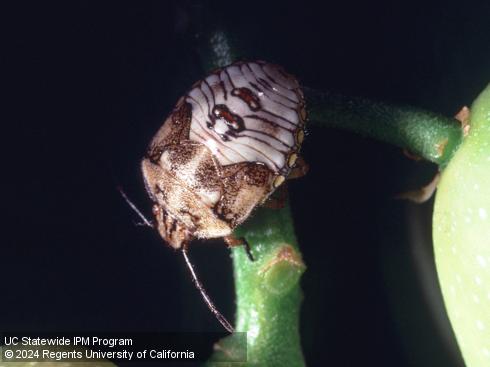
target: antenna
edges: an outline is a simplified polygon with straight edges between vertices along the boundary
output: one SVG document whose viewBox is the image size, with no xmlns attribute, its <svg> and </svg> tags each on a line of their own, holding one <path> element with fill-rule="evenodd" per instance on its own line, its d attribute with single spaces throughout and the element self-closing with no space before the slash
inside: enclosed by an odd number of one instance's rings
<svg viewBox="0 0 490 367">
<path fill-rule="evenodd" d="M 138 216 L 142 219 L 143 223 L 137 223 L 140 225 L 142 224 L 153 228 L 154 226 L 142 213 L 136 206 L 128 197 L 121 187 L 119 185 L 117 188 L 123 198 L 131 208 L 135 211 Z"/>
<path fill-rule="evenodd" d="M 193 266 L 187 254 L 187 243 L 184 243 L 182 247 L 182 253 L 184 257 L 186 264 L 190 271 L 193 281 L 193 282 L 203 298 L 208 307 L 218 320 L 228 332 L 233 333 L 234 329 L 224 316 L 219 312 L 210 298 L 201 282 L 199 280 L 197 276 Z M 144 225 L 154 228 L 154 226 L 142 213 L 136 206 L 127 196 L 121 187 L 117 187 L 118 190 L 123 198 L 127 203 L 136 213 L 142 220 Z"/>
<path fill-rule="evenodd" d="M 229 333 L 234 333 L 234 329 L 231 325 L 226 319 L 217 309 L 212 301 L 209 297 L 205 289 L 202 284 L 199 280 L 196 274 L 193 266 L 188 257 L 187 252 L 187 244 L 182 245 L 182 253 L 184 257 L 186 264 L 189 269 L 194 283 L 196 287 L 199 291 L 204 300 L 208 307 L 218 320 Z"/>
</svg>

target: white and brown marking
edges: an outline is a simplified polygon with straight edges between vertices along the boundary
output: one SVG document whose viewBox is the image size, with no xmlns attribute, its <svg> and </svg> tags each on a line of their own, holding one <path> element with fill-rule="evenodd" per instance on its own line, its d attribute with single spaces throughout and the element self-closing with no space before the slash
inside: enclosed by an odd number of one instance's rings
<svg viewBox="0 0 490 367">
<path fill-rule="evenodd" d="M 189 139 L 194 141 L 203 143 L 212 151 L 220 164 L 225 165 L 243 162 L 259 162 L 265 164 L 276 174 L 287 176 L 290 167 L 287 163 L 291 151 L 296 150 L 297 134 L 302 130 L 306 115 L 302 94 L 297 80 L 277 66 L 262 62 L 239 62 L 215 72 L 197 84 L 184 98 L 192 107 L 192 114 Z"/>
<path fill-rule="evenodd" d="M 193 238 L 211 238 L 229 236 L 235 227 L 247 219 L 253 209 L 264 202 L 286 179 L 297 164 L 299 150 L 304 137 L 303 131 L 306 115 L 304 99 L 297 80 L 275 65 L 258 61 L 249 63 L 239 62 L 218 70 L 201 81 L 195 83 L 189 92 L 178 101 L 175 108 L 153 139 L 142 162 L 142 168 L 147 190 L 156 207 L 154 214 L 160 234 L 173 248 L 181 248 Z"/>
</svg>

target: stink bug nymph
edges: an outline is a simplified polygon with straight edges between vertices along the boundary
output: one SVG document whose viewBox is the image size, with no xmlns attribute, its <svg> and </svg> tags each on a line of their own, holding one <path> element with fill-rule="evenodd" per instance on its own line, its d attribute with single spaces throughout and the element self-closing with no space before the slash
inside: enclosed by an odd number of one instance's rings
<svg viewBox="0 0 490 367">
<path fill-rule="evenodd" d="M 181 250 L 195 282 L 209 307 L 226 329 L 232 332 L 233 328 L 213 305 L 197 278 L 186 253 L 188 245 L 192 239 L 224 238 L 230 246 L 241 242 L 232 236 L 233 229 L 246 220 L 255 207 L 265 202 L 290 174 L 296 162 L 303 139 L 306 114 L 304 98 L 297 79 L 284 71 L 281 67 L 261 61 L 249 62 L 238 62 L 215 71 L 205 78 L 194 84 L 188 93 L 179 99 L 176 106 L 152 140 L 141 164 L 146 189 L 153 203 L 154 227 L 171 247 Z"/>
</svg>

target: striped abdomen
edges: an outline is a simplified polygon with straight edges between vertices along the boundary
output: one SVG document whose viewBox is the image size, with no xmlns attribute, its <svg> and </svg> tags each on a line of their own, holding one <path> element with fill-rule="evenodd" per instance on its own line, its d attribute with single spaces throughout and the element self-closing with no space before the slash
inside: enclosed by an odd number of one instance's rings
<svg viewBox="0 0 490 367">
<path fill-rule="evenodd" d="M 260 162 L 266 165 L 276 174 L 286 176 L 294 163 L 303 138 L 303 127 L 306 116 L 303 96 L 297 80 L 277 66 L 263 62 L 240 62 L 218 70 L 196 84 L 185 97 L 185 101 L 192 107 L 189 138 L 194 141 L 203 143 L 212 151 L 218 161 L 223 165 L 245 162 Z"/>
</svg>

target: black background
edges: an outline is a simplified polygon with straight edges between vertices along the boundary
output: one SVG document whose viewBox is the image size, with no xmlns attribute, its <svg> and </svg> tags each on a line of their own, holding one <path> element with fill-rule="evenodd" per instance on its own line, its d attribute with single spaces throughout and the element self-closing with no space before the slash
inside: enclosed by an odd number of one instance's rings
<svg viewBox="0 0 490 367">
<path fill-rule="evenodd" d="M 1 9 L 3 114 L 2 123 L 2 210 L 0 330 L 85 331 L 212 331 L 221 329 L 193 287 L 180 255 L 165 245 L 154 231 L 132 224 L 138 220 L 118 194 L 116 186 L 121 185 L 142 210 L 149 214 L 151 205 L 143 186 L 138 163 L 149 141 L 180 95 L 205 73 L 197 58 L 193 25 L 198 21 L 186 12 L 188 2 L 164 1 L 121 3 L 71 1 L 63 3 L 22 3 Z M 396 193 L 423 185 L 431 179 L 436 167 L 408 160 L 399 149 L 346 133 L 310 126 L 304 145 L 304 157 L 312 167 L 307 177 L 290 183 L 291 204 L 296 217 L 297 233 L 308 269 L 302 280 L 305 295 L 301 329 L 305 356 L 309 365 L 356 366 L 362 364 L 382 366 L 462 366 L 445 314 L 436 280 L 430 241 L 431 202 L 419 207 L 392 199 Z M 393 2 L 225 1 L 212 3 L 249 43 L 245 58 L 267 58 L 299 77 L 305 86 L 426 108 L 450 116 L 472 101 L 490 80 L 490 58 L 489 5 L 434 1 L 419 4 Z M 191 254 L 202 278 L 217 305 L 231 319 L 233 315 L 233 282 L 228 251 L 220 241 L 193 244 Z"/>
</svg>

